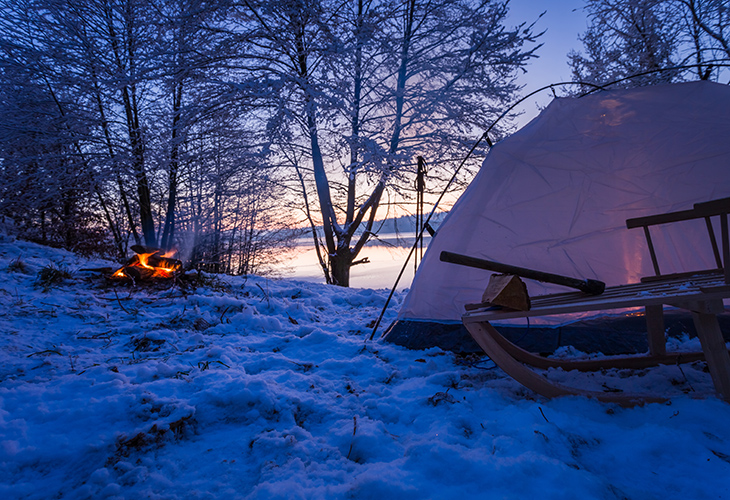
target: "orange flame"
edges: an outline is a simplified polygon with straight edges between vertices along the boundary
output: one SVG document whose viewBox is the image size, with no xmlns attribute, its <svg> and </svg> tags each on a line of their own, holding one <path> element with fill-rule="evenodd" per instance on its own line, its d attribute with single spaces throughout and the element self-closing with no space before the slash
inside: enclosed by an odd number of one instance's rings
<svg viewBox="0 0 730 500">
<path fill-rule="evenodd" d="M 156 267 L 153 276 L 154 277 L 169 278 L 173 276 L 174 270 L 173 268 Z"/>
<path fill-rule="evenodd" d="M 155 266 L 150 265 L 149 261 L 150 257 L 160 254 L 158 250 L 150 253 L 136 254 L 136 262 L 134 261 L 126 266 L 116 271 L 112 276 L 114 278 L 125 278 L 129 276 L 124 271 L 125 268 L 130 267 L 139 267 L 148 269 L 153 271 L 151 278 L 170 278 L 174 276 L 177 269 L 175 266 L 171 267 Z M 161 256 L 168 259 L 177 253 L 177 250 L 172 250 Z"/>
<path fill-rule="evenodd" d="M 137 255 L 139 262 L 139 266 L 142 267 L 149 269 L 154 269 L 153 267 L 148 264 L 148 258 L 156 254 L 158 252 L 151 252 L 153 253 L 137 254 Z"/>
</svg>

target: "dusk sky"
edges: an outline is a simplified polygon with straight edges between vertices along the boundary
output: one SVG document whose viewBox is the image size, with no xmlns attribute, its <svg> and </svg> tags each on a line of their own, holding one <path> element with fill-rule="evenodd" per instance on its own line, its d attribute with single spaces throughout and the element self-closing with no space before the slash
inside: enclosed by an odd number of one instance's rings
<svg viewBox="0 0 730 500">
<path fill-rule="evenodd" d="M 527 68 L 527 74 L 520 79 L 524 85 L 523 93 L 528 93 L 548 84 L 572 80 L 567 62 L 567 54 L 572 49 L 583 49 L 578 37 L 586 30 L 586 19 L 583 7 L 585 2 L 581 0 L 511 0 L 510 5 L 510 18 L 512 23 L 531 22 L 538 18 L 541 12 L 546 12 L 536 23 L 536 32 L 545 31 L 542 40 L 543 46 L 539 51 L 539 58 L 531 63 Z M 537 107 L 533 102 L 538 102 L 544 105 L 550 101 L 551 95 L 547 91 L 541 98 L 537 98 L 526 106 L 526 113 L 534 116 L 537 112 Z"/>
</svg>

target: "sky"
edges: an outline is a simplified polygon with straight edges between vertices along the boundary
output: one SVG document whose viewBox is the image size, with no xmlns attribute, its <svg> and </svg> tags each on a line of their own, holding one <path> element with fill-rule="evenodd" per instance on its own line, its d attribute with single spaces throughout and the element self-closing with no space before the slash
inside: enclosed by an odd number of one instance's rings
<svg viewBox="0 0 730 500">
<path fill-rule="evenodd" d="M 582 50 L 582 45 L 578 38 L 587 28 L 586 16 L 582 8 L 585 2 L 581 0 L 511 0 L 509 21 L 515 24 L 536 21 L 535 32 L 546 31 L 541 38 L 543 45 L 538 52 L 540 58 L 533 60 L 526 69 L 526 74 L 519 79 L 524 86 L 523 95 L 546 85 L 559 82 L 570 81 L 570 71 L 567 61 L 567 54 L 572 50 Z M 525 108 L 525 120 L 537 115 L 539 105 L 543 106 L 550 102 L 552 95 L 547 91 L 541 95 L 527 101 Z M 542 12 L 546 13 L 538 19 Z"/>
</svg>

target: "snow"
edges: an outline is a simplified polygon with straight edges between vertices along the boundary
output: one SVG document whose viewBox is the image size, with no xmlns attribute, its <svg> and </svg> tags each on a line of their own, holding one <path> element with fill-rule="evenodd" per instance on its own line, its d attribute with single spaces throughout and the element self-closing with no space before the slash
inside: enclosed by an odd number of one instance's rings
<svg viewBox="0 0 730 500">
<path fill-rule="evenodd" d="M 110 286 L 99 276 L 81 269 L 111 265 L 0 235 L 0 498 L 258 499 L 293 498 L 477 498 L 610 499 L 730 498 L 730 406 L 713 397 L 692 397 L 711 386 L 702 363 L 633 372 L 617 371 L 586 376 L 555 370 L 545 375 L 565 383 L 635 391 L 650 389 L 674 394 L 669 403 L 625 408 L 581 398 L 541 399 L 515 383 L 486 359 L 460 357 L 437 349 L 414 351 L 368 339 L 372 322 L 384 305 L 388 290 L 344 289 L 285 279 L 211 277 L 197 289 Z M 38 280 L 38 272 L 49 266 L 69 271 L 71 277 L 45 288 Z M 696 339 L 671 339 L 670 349 L 696 349 Z M 392 322 L 404 293 L 397 293 L 383 323 Z M 560 356 L 583 356 L 565 349 Z"/>
</svg>

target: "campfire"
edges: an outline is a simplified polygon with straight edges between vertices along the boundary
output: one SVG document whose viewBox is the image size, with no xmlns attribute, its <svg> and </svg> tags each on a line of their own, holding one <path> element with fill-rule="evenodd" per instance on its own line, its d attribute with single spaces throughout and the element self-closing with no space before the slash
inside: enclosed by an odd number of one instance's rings
<svg viewBox="0 0 730 500">
<path fill-rule="evenodd" d="M 174 250 L 163 254 L 162 250 L 138 245 L 131 246 L 135 254 L 126 264 L 111 275 L 109 279 L 116 280 L 130 280 L 136 282 L 141 281 L 173 279 L 183 272 L 183 265 L 181 261 L 173 258 L 177 251 Z"/>
</svg>

